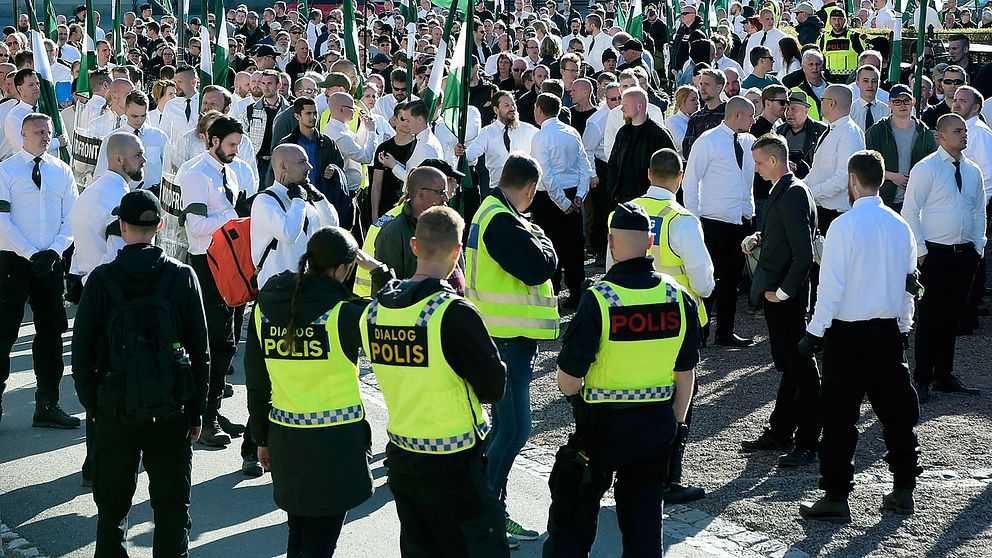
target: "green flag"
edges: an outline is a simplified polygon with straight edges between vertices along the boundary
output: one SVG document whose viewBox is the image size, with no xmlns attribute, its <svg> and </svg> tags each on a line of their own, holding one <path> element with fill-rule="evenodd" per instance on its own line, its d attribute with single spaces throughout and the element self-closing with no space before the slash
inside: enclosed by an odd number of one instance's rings
<svg viewBox="0 0 992 558">
<path fill-rule="evenodd" d="M 45 33 L 49 39 L 58 42 L 57 18 L 57 14 L 52 0 L 44 0 L 45 18 Z"/>
<path fill-rule="evenodd" d="M 903 21 L 901 12 L 906 8 L 906 0 L 897 0 L 895 8 L 898 13 L 894 20 L 893 40 L 889 64 L 888 81 L 891 83 L 898 83 L 900 79 L 901 75 L 900 67 L 903 55 L 902 34 Z"/>
<path fill-rule="evenodd" d="M 671 41 L 676 31 L 676 13 L 681 13 L 678 0 L 668 0 L 664 7 L 666 16 L 666 23 L 668 30 L 668 40 Z"/>
<path fill-rule="evenodd" d="M 457 136 L 459 143 L 464 143 L 466 134 L 469 99 L 469 85 L 471 77 L 471 55 L 474 19 L 471 14 L 467 14 L 466 22 L 462 27 L 452 57 L 444 94 L 441 116 L 448 128 Z M 466 156 L 462 155 L 459 159 L 458 164 L 459 169 L 466 176 L 462 181 L 462 188 L 472 188 L 471 174 Z M 464 194 L 459 199 L 459 212 L 464 215 Z"/>
<path fill-rule="evenodd" d="M 120 65 L 126 63 L 126 56 L 123 50 L 123 41 L 122 36 L 123 32 L 122 15 L 122 9 L 121 0 L 112 0 L 111 6 L 112 10 L 113 28 L 112 33 L 114 54 L 116 58 L 116 63 Z"/>
<path fill-rule="evenodd" d="M 643 40 L 643 23 L 642 0 L 633 0 L 631 6 L 630 15 L 627 19 L 625 29 L 626 32 L 638 40 Z"/>
<path fill-rule="evenodd" d="M 614 25 L 622 29 L 626 30 L 627 26 L 627 15 L 622 4 L 622 0 L 614 0 L 613 5 L 614 6 L 615 20 Z"/>
<path fill-rule="evenodd" d="M 469 0 L 457 0 L 451 4 L 444 28 L 441 40 L 437 48 L 433 66 L 428 81 L 427 87 L 424 93 L 423 100 L 427 109 L 428 119 L 432 120 L 438 108 L 441 91 L 441 84 L 444 76 L 446 59 L 447 60 L 453 25 L 458 11 L 462 10 L 468 17 L 470 8 Z"/>
<path fill-rule="evenodd" d="M 916 63 L 914 75 L 914 98 L 918 100 L 916 106 L 918 119 L 921 116 L 923 108 L 927 103 L 920 97 L 922 89 L 922 81 L 924 62 L 926 27 L 927 29 L 927 14 L 929 6 L 929 0 L 923 0 L 918 3 L 919 20 L 917 26 L 917 31 L 918 35 L 916 49 Z"/>
<path fill-rule="evenodd" d="M 214 83 L 213 68 L 211 57 L 211 44 L 209 38 L 209 33 L 208 26 L 204 23 L 200 28 L 201 53 L 200 58 L 199 73 L 200 93 L 203 88 Z"/>
<path fill-rule="evenodd" d="M 416 38 L 417 16 L 415 7 L 411 4 L 411 0 L 401 0 L 401 13 L 405 22 L 407 43 L 406 47 L 407 69 L 407 98 L 410 99 L 413 94 L 415 66 L 414 61 L 416 49 Z"/>
<path fill-rule="evenodd" d="M 298 13 L 303 17 L 303 21 L 305 22 L 309 21 L 309 5 L 307 0 L 298 0 L 297 9 Z"/>
<path fill-rule="evenodd" d="M 39 77 L 41 93 L 38 103 L 38 111 L 49 116 L 52 120 L 54 135 L 59 136 L 64 135 L 64 127 L 56 96 L 54 79 L 44 42 L 45 38 L 40 30 L 34 5 L 29 0 L 25 0 L 26 8 L 30 18 L 32 51 L 34 53 L 33 66 Z M 68 164 L 70 160 L 67 146 L 62 146 L 59 150 L 59 157 Z"/>
<path fill-rule="evenodd" d="M 362 65 L 359 58 L 357 47 L 359 43 L 357 34 L 358 28 L 356 21 L 354 0 L 344 0 L 342 4 L 343 10 L 343 27 L 345 47 L 345 58 L 353 63 L 356 67 L 356 73 L 359 79 L 359 83 L 353 84 L 355 97 L 360 98 L 364 89 L 364 74 Z"/>
<path fill-rule="evenodd" d="M 86 17 L 84 34 L 83 39 L 83 50 L 80 65 L 79 76 L 77 80 L 76 93 L 82 97 L 91 99 L 92 93 L 89 80 L 89 72 L 94 71 L 97 67 L 94 38 L 95 36 L 95 22 L 93 4 L 93 0 L 86 0 Z"/>
<path fill-rule="evenodd" d="M 230 60 L 226 14 L 223 0 L 216 0 L 215 9 L 215 22 L 216 28 L 215 35 L 216 39 L 214 51 L 213 70 L 213 80 L 216 84 L 227 87 L 229 83 Z"/>
</svg>

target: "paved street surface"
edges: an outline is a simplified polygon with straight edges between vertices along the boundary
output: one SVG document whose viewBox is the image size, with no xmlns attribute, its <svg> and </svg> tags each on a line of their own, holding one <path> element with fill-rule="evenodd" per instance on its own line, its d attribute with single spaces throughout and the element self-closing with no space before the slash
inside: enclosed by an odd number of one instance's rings
<svg viewBox="0 0 992 558">
<path fill-rule="evenodd" d="M 65 431 L 31 428 L 35 381 L 31 371 L 30 344 L 31 326 L 27 322 L 12 355 L 12 373 L 4 399 L 5 413 L 0 431 L 0 520 L 40 550 L 42 556 L 89 557 L 93 555 L 96 520 L 96 510 L 90 490 L 80 487 L 79 469 L 84 456 L 83 429 Z M 214 450 L 198 445 L 194 451 L 191 555 L 199 557 L 263 557 L 284 555 L 287 533 L 284 513 L 273 505 L 270 475 L 254 480 L 240 475 L 239 440 L 225 450 Z M 338 557 L 398 557 L 399 527 L 383 464 L 386 413 L 377 390 L 364 385 L 368 419 L 372 427 L 375 456 L 373 466 L 376 492 L 369 501 L 350 512 L 341 536 Z M 519 460 L 511 475 L 509 507 L 514 517 L 523 524 L 543 531 L 550 501 L 545 476 L 552 454 L 547 450 L 530 448 L 528 455 L 537 454 L 544 465 Z M 705 558 L 731 555 L 707 543 L 708 535 L 689 524 L 707 516 L 675 507 L 683 521 L 666 522 L 666 531 L 677 530 L 672 536 L 666 533 L 667 556 Z M 152 527 L 146 476 L 142 473 L 130 518 L 131 556 L 151 557 Z M 600 520 L 599 536 L 593 555 L 599 557 L 621 556 L 614 509 L 605 507 Z M 236 396 L 224 401 L 224 414 L 243 424 L 247 417 L 243 371 L 230 378 L 236 386 Z M 83 418 L 68 369 L 62 384 L 62 406 L 71 414 Z M 540 556 L 540 541 L 525 543 L 512 555 L 517 558 Z M 65 338 L 64 351 L 68 361 L 70 332 Z M 8 550 L 8 557 L 23 554 Z"/>
</svg>

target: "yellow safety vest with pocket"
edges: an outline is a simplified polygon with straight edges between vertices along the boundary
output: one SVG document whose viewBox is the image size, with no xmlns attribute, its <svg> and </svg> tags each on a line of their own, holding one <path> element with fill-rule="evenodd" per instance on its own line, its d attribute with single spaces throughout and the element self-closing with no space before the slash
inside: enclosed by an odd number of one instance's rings
<svg viewBox="0 0 992 558">
<path fill-rule="evenodd" d="M 853 48 L 853 39 L 855 32 L 849 28 L 840 36 L 835 36 L 832 31 L 826 31 L 820 40 L 820 49 L 824 56 L 824 69 L 834 76 L 847 76 L 857 70 L 858 53 Z"/>
</svg>

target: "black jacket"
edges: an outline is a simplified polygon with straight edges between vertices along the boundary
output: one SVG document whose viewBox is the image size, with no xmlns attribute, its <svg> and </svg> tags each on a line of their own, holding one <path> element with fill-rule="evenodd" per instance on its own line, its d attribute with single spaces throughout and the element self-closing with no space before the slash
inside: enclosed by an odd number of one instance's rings
<svg viewBox="0 0 992 558">
<path fill-rule="evenodd" d="M 618 132 L 609 159 L 606 186 L 611 199 L 622 203 L 644 195 L 650 185 L 646 170 L 650 165 L 651 156 L 658 150 L 665 148 L 675 149 L 674 141 L 668 131 L 649 118 L 640 127 L 625 123 Z"/>
<path fill-rule="evenodd" d="M 813 260 L 812 244 L 817 231 L 816 207 L 811 194 L 805 184 L 790 173 L 782 177 L 772 190 L 765 205 L 761 235 L 761 252 L 752 283 L 750 294 L 752 302 L 759 304 L 767 291 L 775 291 L 780 288 L 790 297 L 804 297 L 800 301 L 807 301 L 809 294 L 809 275 Z"/>
<path fill-rule="evenodd" d="M 807 118 L 805 125 L 806 135 L 801 153 L 797 152 L 790 152 L 789 157 L 791 162 L 796 163 L 799 168 L 805 167 L 805 171 L 798 176 L 805 176 L 808 172 L 812 164 L 813 154 L 813 149 L 818 139 L 827 130 L 827 125 L 812 118 Z M 790 127 L 788 123 L 784 123 L 775 130 L 781 136 L 786 137 L 786 134 Z"/>
<path fill-rule="evenodd" d="M 682 68 L 689 57 L 689 47 L 692 41 L 702 40 L 707 38 L 702 29 L 703 25 L 701 19 L 698 15 L 691 27 L 687 28 L 683 25 L 679 26 L 672 40 L 672 46 L 675 50 L 672 63 L 669 69 L 670 71 Z"/>
<path fill-rule="evenodd" d="M 805 21 L 797 25 L 796 28 L 800 45 L 811 44 L 816 44 L 823 31 L 824 23 L 817 15 L 813 14 L 808 17 Z"/>
<path fill-rule="evenodd" d="M 124 247 L 113 262 L 99 266 L 90 274 L 82 294 L 76 316 L 72 341 L 71 362 L 73 377 L 78 397 L 89 415 L 94 416 L 98 410 L 114 414 L 124 395 L 105 386 L 105 377 L 110 370 L 108 340 L 106 336 L 108 316 L 114 307 L 108 285 L 109 277 L 112 273 L 127 299 L 153 294 L 159 279 L 169 273 L 172 283 L 169 299 L 175 315 L 180 342 L 190 356 L 194 385 L 193 398 L 183 403 L 192 427 L 201 424 L 201 416 L 206 404 L 210 360 L 205 315 L 200 286 L 192 268 L 166 256 L 161 248 L 146 244 L 137 244 Z"/>
<path fill-rule="evenodd" d="M 502 213 L 492 218 L 484 234 L 483 239 L 490 254 L 498 265 L 506 272 L 529 286 L 540 285 L 552 277 L 557 267 L 558 259 L 552 242 L 542 231 L 528 229 L 519 220 L 508 214 Z M 515 211 L 501 189 L 497 188 L 489 193 L 512 211 Z"/>
<path fill-rule="evenodd" d="M 353 225 L 357 210 L 356 202 L 342 182 L 344 161 L 341 154 L 334 141 L 326 135 L 317 133 L 317 141 L 316 162 L 311 162 L 316 170 L 317 181 L 314 185 L 321 194 L 334 206 L 339 218 L 339 222 L 343 228 L 350 230 Z M 277 145 L 286 143 L 298 145 L 301 133 L 298 126 L 280 140 Z M 274 180 L 274 173 L 270 165 L 265 178 L 265 188 L 271 186 Z M 324 173 L 328 166 L 338 167 L 331 179 L 325 178 Z"/>
</svg>

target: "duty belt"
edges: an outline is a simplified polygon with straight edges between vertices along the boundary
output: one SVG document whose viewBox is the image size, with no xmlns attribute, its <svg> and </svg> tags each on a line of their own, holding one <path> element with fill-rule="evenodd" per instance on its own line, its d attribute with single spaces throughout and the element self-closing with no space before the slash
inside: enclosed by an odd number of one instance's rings
<svg viewBox="0 0 992 558">
<path fill-rule="evenodd" d="M 413 451 L 439 453 L 448 453 L 460 450 L 471 446 L 475 440 L 475 432 L 469 432 L 456 436 L 444 438 L 420 438 L 401 436 L 387 431 L 387 435 L 392 443 L 401 448 Z M 488 424 L 483 423 L 476 427 L 483 438 L 489 430 Z"/>
<path fill-rule="evenodd" d="M 363 409 L 361 405 L 356 405 L 341 409 L 324 411 L 309 413 L 294 413 L 278 409 L 273 407 L 270 412 L 270 418 L 275 421 L 280 423 L 297 425 L 302 426 L 320 426 L 356 420 L 363 415 Z"/>
<path fill-rule="evenodd" d="M 586 388 L 586 399 L 589 401 L 628 401 L 651 400 L 663 400 L 671 398 L 674 392 L 674 386 L 661 386 L 648 388 L 629 390 L 615 390 L 591 388 Z"/>
</svg>

